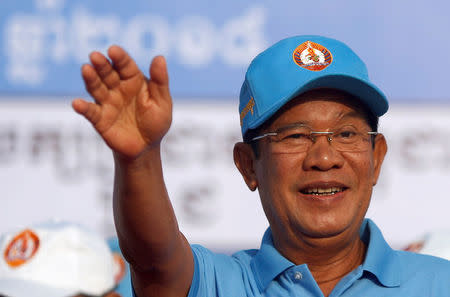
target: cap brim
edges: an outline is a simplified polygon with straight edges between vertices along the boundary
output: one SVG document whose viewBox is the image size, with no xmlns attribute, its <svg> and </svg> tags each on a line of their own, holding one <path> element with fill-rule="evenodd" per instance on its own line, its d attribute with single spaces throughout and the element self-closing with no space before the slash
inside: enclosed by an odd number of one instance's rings
<svg viewBox="0 0 450 297">
<path fill-rule="evenodd" d="M 344 91 L 356 97 L 367 106 L 373 114 L 379 117 L 387 112 L 389 105 L 387 99 L 383 92 L 373 84 L 371 83 L 352 76 L 340 74 L 328 74 L 312 79 L 305 83 L 301 83 L 302 87 L 295 90 L 290 94 L 278 101 L 276 105 L 272 106 L 265 114 L 260 115 L 259 119 L 249 125 L 249 129 L 254 129 L 266 121 L 284 105 L 292 99 L 310 90 L 322 88 L 330 88 Z"/>
<path fill-rule="evenodd" d="M 371 82 L 359 79 L 352 76 L 339 74 L 332 74 L 328 75 L 325 75 L 312 80 L 306 84 L 296 92 L 295 91 L 294 96 L 316 88 L 329 88 L 341 90 L 349 93 L 355 96 L 359 99 L 377 116 L 380 116 L 387 112 L 389 106 L 386 97 L 382 91 L 373 84 Z"/>
<path fill-rule="evenodd" d="M 0 279 L 0 295 L 4 295 L 14 297 L 31 297 L 29 296 L 38 297 L 64 297 L 73 296 L 79 293 L 73 290 L 63 289 L 46 286 L 32 281 L 26 281 L 18 279 Z"/>
</svg>

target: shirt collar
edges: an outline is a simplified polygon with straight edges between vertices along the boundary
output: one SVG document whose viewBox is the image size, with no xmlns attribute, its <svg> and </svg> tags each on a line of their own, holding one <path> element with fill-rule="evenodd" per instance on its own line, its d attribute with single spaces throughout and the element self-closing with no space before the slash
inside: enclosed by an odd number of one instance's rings
<svg viewBox="0 0 450 297">
<path fill-rule="evenodd" d="M 253 258 L 250 264 L 256 279 L 259 287 L 262 291 L 266 289 L 270 282 L 280 274 L 287 269 L 296 265 L 284 257 L 278 252 L 274 246 L 270 226 L 264 234 L 261 245 L 260 249 Z"/>
<path fill-rule="evenodd" d="M 365 219 L 360 229 L 360 236 L 362 240 L 367 246 L 367 250 L 366 257 L 362 266 L 363 270 L 371 273 L 376 276 L 379 282 L 386 287 L 395 287 L 400 285 L 400 279 L 401 271 L 400 262 L 396 253 L 388 244 L 385 240 L 381 232 L 372 220 L 368 219 Z"/>
<path fill-rule="evenodd" d="M 399 268 L 399 261 L 395 252 L 390 247 L 384 239 L 380 231 L 373 221 L 369 219 L 365 219 L 360 229 L 360 234 L 361 238 L 368 248 L 367 249 L 366 257 L 362 266 L 362 269 L 371 273 L 376 276 L 379 282 L 386 287 L 394 287 L 400 285 Z M 279 253 L 274 246 L 270 226 L 266 231 L 263 237 L 260 249 L 253 258 L 250 264 L 258 284 L 260 290 L 264 291 L 272 280 L 280 274 L 291 267 L 296 265 Z"/>
</svg>

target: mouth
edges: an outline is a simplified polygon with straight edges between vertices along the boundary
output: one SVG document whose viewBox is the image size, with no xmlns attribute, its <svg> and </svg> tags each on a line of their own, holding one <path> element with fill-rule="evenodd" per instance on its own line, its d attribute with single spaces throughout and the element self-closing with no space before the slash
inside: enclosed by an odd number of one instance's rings
<svg viewBox="0 0 450 297">
<path fill-rule="evenodd" d="M 323 197 L 324 198 L 330 197 L 344 192 L 350 188 L 346 185 L 339 182 L 323 181 L 310 183 L 304 185 L 300 189 L 301 194 L 319 198 Z"/>
<path fill-rule="evenodd" d="M 346 188 L 344 187 L 309 187 L 311 188 L 306 188 L 300 191 L 301 193 L 306 195 L 321 196 L 325 196 L 334 195 L 341 192 L 345 191 Z"/>
</svg>

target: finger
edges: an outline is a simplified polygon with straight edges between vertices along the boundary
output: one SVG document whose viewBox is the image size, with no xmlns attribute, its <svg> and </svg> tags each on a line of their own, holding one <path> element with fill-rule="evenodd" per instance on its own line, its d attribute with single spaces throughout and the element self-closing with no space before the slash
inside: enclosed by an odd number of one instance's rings
<svg viewBox="0 0 450 297">
<path fill-rule="evenodd" d="M 149 85 L 150 93 L 155 96 L 151 97 L 160 98 L 170 98 L 169 79 L 166 60 L 163 56 L 156 56 L 153 60 L 150 66 L 150 71 L 149 69 L 151 79 L 149 81 Z"/>
<path fill-rule="evenodd" d="M 107 88 L 112 89 L 120 84 L 120 78 L 118 74 L 112 66 L 109 60 L 105 56 L 98 52 L 93 52 L 90 56 L 90 60 L 98 75 Z"/>
<path fill-rule="evenodd" d="M 143 75 L 134 60 L 130 57 L 126 51 L 117 45 L 112 45 L 108 50 L 108 55 L 113 62 L 113 66 L 116 71 L 121 79 L 126 80 L 131 78 L 137 75 Z"/>
<path fill-rule="evenodd" d="M 101 112 L 100 106 L 94 103 L 85 101 L 86 100 L 80 99 L 77 99 L 73 100 L 72 105 L 73 109 L 78 113 L 84 116 L 91 124 L 95 126 L 98 122 L 100 118 Z"/>
<path fill-rule="evenodd" d="M 82 67 L 81 71 L 83 79 L 85 83 L 85 87 L 91 96 L 95 99 L 97 103 L 101 103 L 105 101 L 108 97 L 109 93 L 107 88 L 100 78 L 93 66 L 85 63 Z"/>
<path fill-rule="evenodd" d="M 169 80 L 168 76 L 167 65 L 165 58 L 162 56 L 156 56 L 155 59 L 154 57 L 150 66 L 150 75 L 151 79 L 155 81 L 158 85 L 168 87 Z"/>
</svg>

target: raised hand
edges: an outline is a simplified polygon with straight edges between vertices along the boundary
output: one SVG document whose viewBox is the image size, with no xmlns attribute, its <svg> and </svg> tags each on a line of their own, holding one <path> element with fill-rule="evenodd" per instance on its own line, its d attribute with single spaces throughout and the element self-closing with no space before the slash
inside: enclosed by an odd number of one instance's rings
<svg viewBox="0 0 450 297">
<path fill-rule="evenodd" d="M 170 127 L 172 118 L 172 102 L 168 85 L 168 75 L 165 60 L 162 56 L 155 57 L 150 66 L 150 75 L 151 79 L 147 79 L 139 69 L 133 59 L 119 46 L 111 46 L 108 50 L 109 61 L 105 56 L 98 52 L 93 52 L 90 56 L 90 63 L 82 66 L 82 76 L 84 80 L 86 89 L 96 102 L 88 102 L 82 99 L 75 99 L 72 103 L 74 110 L 85 117 L 91 123 L 107 144 L 116 153 L 123 157 L 132 159 L 137 157 L 143 152 L 153 146 L 158 146 Z"/>
</svg>

